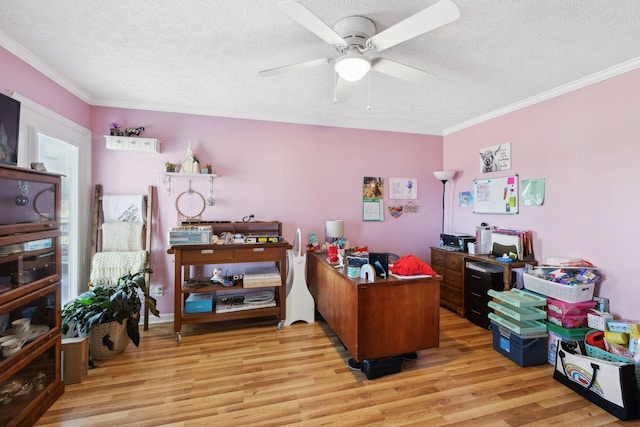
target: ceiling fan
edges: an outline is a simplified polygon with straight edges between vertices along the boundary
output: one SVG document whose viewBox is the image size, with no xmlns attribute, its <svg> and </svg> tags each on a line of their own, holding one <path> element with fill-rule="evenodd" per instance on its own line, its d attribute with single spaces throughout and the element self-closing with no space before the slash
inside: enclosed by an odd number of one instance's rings
<svg viewBox="0 0 640 427">
<path fill-rule="evenodd" d="M 371 58 L 363 54 L 370 51 L 378 52 L 396 45 L 452 22 L 459 18 L 460 12 L 457 6 L 450 0 L 442 0 L 377 34 L 374 23 L 366 17 L 354 16 L 341 19 L 331 28 L 302 4 L 294 0 L 279 1 L 279 9 L 320 38 L 333 46 L 341 54 L 336 58 L 322 58 L 290 65 L 260 71 L 259 76 L 268 77 L 287 72 L 333 63 L 337 75 L 334 98 L 334 102 L 344 100 L 348 95 L 354 83 L 360 80 L 371 70 L 377 71 L 408 82 L 420 85 L 426 84 L 436 76 L 428 72 L 381 57 Z"/>
</svg>

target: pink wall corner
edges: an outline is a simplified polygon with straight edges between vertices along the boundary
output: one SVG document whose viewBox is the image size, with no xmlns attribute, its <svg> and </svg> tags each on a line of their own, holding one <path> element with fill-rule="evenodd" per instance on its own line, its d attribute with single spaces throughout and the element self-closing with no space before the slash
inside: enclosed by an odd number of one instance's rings
<svg viewBox="0 0 640 427">
<path fill-rule="evenodd" d="M 596 289 L 596 294 L 611 299 L 611 310 L 619 316 L 640 319 L 638 302 L 637 277 L 633 259 L 632 245 L 640 240 L 638 221 L 640 199 L 635 196 L 640 180 L 638 126 L 640 114 L 640 71 L 636 70 L 449 135 L 444 138 L 444 168 L 461 171 L 455 179 L 455 191 L 472 190 L 473 179 L 517 173 L 521 179 L 545 178 L 545 200 L 541 207 L 520 206 L 519 215 L 482 215 L 472 213 L 472 209 L 453 206 L 450 220 L 455 230 L 472 233 L 482 221 L 494 226 L 530 229 L 534 231 L 534 250 L 538 262 L 555 255 L 584 258 L 599 266 L 604 280 Z M 511 141 L 512 167 L 511 171 L 480 175 L 478 156 L 480 149 Z"/>
<path fill-rule="evenodd" d="M 279 123 L 182 114 L 94 107 L 92 111 L 93 153 L 93 184 L 102 183 L 106 194 L 131 194 L 145 192 L 148 185 L 158 186 L 157 209 L 152 256 L 152 287 L 162 283 L 167 292 L 158 302 L 162 313 L 173 312 L 173 257 L 167 254 L 166 232 L 179 223 L 175 206 L 176 198 L 188 188 L 189 179 L 174 177 L 170 195 L 166 189 L 162 174 L 165 162 L 182 163 L 189 141 L 201 162 L 211 164 L 218 177 L 214 182 L 215 206 L 205 208 L 202 219 L 241 221 L 244 216 L 254 214 L 256 220 L 282 220 L 284 237 L 292 243 L 297 228 L 301 229 L 304 246 L 308 243 L 308 234 L 313 231 L 323 241 L 325 220 L 344 219 L 346 233 L 351 245 L 368 245 L 371 250 L 392 252 L 400 255 L 413 254 L 428 262 L 430 246 L 437 244 L 440 229 L 442 184 L 433 177 L 432 171 L 440 169 L 442 160 L 442 137 Z M 383 176 L 387 182 L 389 177 L 418 178 L 418 213 L 406 213 L 395 220 L 385 209 L 392 204 L 387 187 L 384 194 L 385 218 L 384 222 L 362 222 L 362 181 L 364 176 Z M 143 136 L 161 139 L 161 154 L 105 150 L 105 137 L 110 121 L 117 121 L 124 127 L 145 126 Z M 181 196 L 179 203 L 180 209 L 198 211 L 202 205 L 197 196 Z M 210 189 L 206 179 L 192 179 L 192 188 L 207 198 Z"/>
<path fill-rule="evenodd" d="M 65 89 L 5 49 L 0 46 L 0 64 L 2 64 L 2 75 L 0 75 L 0 92 L 8 94 L 14 91 L 86 128 L 90 128 L 90 109 L 88 104 Z"/>
</svg>

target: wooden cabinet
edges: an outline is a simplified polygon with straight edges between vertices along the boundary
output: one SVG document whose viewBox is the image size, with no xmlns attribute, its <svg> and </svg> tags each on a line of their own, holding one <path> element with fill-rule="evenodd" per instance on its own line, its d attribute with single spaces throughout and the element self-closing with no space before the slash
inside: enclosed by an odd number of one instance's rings
<svg viewBox="0 0 640 427">
<path fill-rule="evenodd" d="M 281 238 L 277 243 L 210 245 L 174 245 L 167 252 L 175 256 L 174 285 L 174 330 L 178 341 L 180 341 L 182 324 L 215 322 L 236 319 L 266 317 L 275 317 L 278 321 L 278 328 L 282 328 L 286 314 L 287 250 L 293 247 Z M 209 275 L 201 278 L 193 277 L 192 266 L 215 265 L 256 262 L 275 262 L 280 272 L 280 286 L 273 286 L 276 302 L 275 306 L 219 313 L 215 312 L 215 295 L 239 293 L 244 289 L 241 281 L 230 288 L 212 284 Z M 224 232 L 240 233 L 247 235 L 261 235 L 281 236 L 281 222 L 259 222 L 237 223 L 224 222 L 208 223 L 201 222 L 197 225 L 211 225 L 215 235 Z M 193 293 L 215 293 L 211 312 L 185 313 L 185 301 Z M 267 288 L 256 288 L 252 286 L 252 292 Z"/>
<path fill-rule="evenodd" d="M 440 304 L 445 307 L 455 312 L 461 317 L 465 317 L 468 308 L 465 303 L 465 265 L 467 261 L 478 262 L 484 262 L 501 267 L 503 272 L 501 276 L 502 282 L 502 289 L 506 291 L 510 289 L 514 284 L 513 273 L 513 268 L 521 268 L 528 264 L 535 265 L 538 263 L 534 260 L 525 262 L 520 261 L 507 263 L 499 261 L 494 257 L 483 255 L 470 254 L 465 252 L 445 250 L 438 247 L 431 247 L 431 266 L 438 274 L 442 276 Z"/>
<path fill-rule="evenodd" d="M 325 254 L 308 253 L 307 262 L 307 283 L 316 303 L 316 308 L 356 361 L 377 359 L 439 346 L 439 285 L 440 277 L 433 277 L 410 279 L 399 279 L 392 277 L 385 279 L 376 277 L 374 283 L 358 278 L 349 278 L 345 267 L 337 269 L 328 263 Z"/>
<path fill-rule="evenodd" d="M 24 344 L 15 354 L 0 355 L 0 426 L 21 426 L 34 424 L 38 419 L 64 391 L 61 375 L 61 306 L 60 285 L 62 257 L 60 251 L 60 176 L 11 166 L 0 165 L 0 291 L 0 335 L 17 335 Z M 14 331 L 11 322 L 21 318 L 31 318 L 31 325 L 27 331 Z"/>
<path fill-rule="evenodd" d="M 464 299 L 464 261 L 460 252 L 448 251 L 435 248 L 431 248 L 431 266 L 438 274 L 442 276 L 440 296 L 440 304 L 456 313 L 463 318 L 465 314 Z"/>
</svg>

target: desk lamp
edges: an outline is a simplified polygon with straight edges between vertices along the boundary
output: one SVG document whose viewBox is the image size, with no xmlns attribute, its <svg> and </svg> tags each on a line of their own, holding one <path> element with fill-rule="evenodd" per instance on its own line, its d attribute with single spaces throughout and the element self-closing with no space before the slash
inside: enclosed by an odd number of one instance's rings
<svg viewBox="0 0 640 427">
<path fill-rule="evenodd" d="M 338 241 L 344 237 L 344 220 L 327 220 L 326 223 L 326 230 L 325 228 L 326 239 L 325 241 L 329 244 L 334 244 L 338 243 Z"/>
<path fill-rule="evenodd" d="M 434 176 L 443 183 L 442 206 L 443 210 L 442 215 L 442 232 L 444 232 L 444 228 L 445 206 L 445 198 L 446 182 L 454 177 L 456 171 L 434 171 Z"/>
</svg>

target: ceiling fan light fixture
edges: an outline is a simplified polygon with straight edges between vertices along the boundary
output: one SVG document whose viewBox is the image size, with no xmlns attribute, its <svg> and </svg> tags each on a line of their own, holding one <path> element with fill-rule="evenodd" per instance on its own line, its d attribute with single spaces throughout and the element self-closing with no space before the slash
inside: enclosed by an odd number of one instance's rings
<svg viewBox="0 0 640 427">
<path fill-rule="evenodd" d="M 341 57 L 336 60 L 334 68 L 341 78 L 347 81 L 354 82 L 363 78 L 371 68 L 371 64 L 369 59 L 361 53 L 350 53 Z"/>
</svg>

